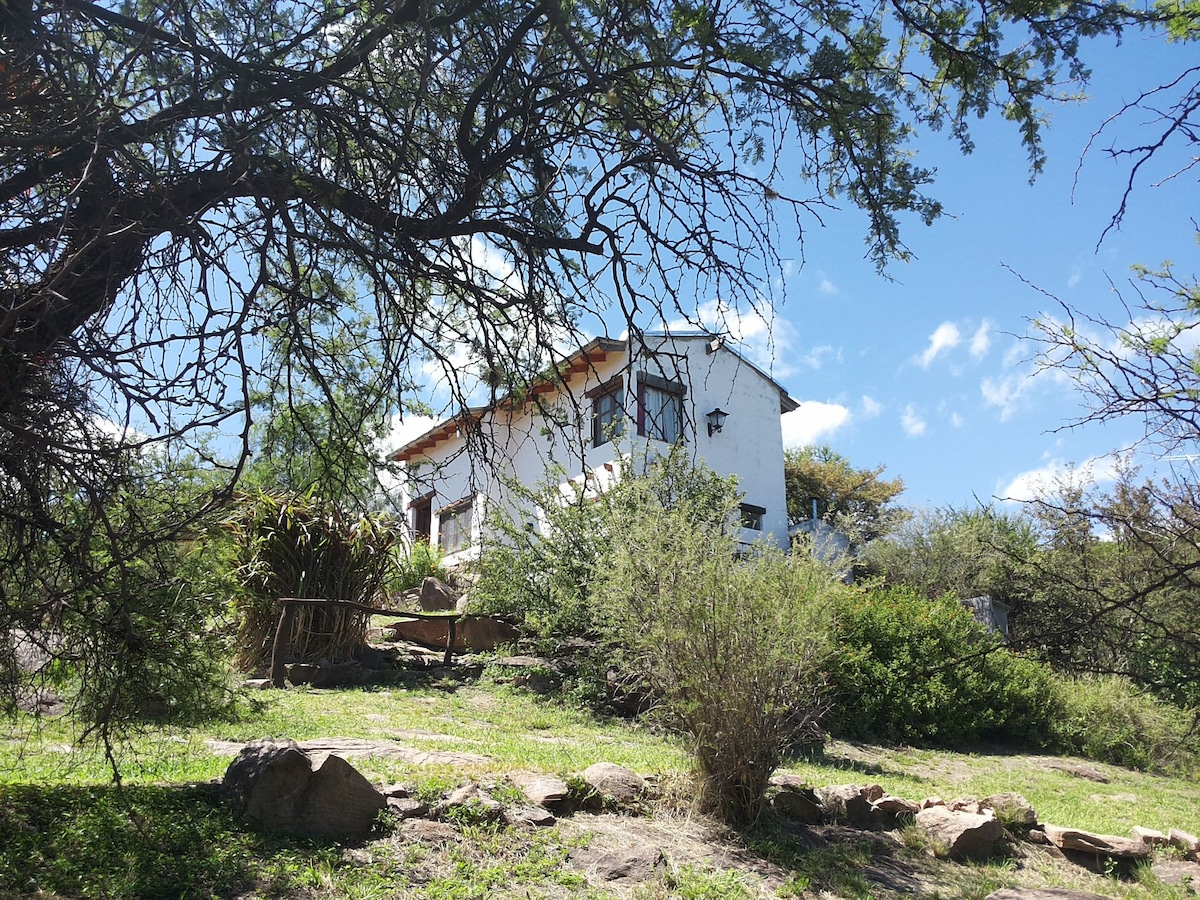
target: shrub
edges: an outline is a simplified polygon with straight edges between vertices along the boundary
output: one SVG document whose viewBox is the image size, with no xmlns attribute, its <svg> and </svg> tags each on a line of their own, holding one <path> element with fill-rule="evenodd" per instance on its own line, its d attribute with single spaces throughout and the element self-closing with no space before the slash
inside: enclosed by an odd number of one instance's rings
<svg viewBox="0 0 1200 900">
<path fill-rule="evenodd" d="M 246 498 L 240 515 L 228 523 L 239 549 L 239 574 L 243 590 L 239 598 L 238 665 L 247 670 L 258 668 L 269 659 L 279 613 L 279 599 L 283 597 L 372 602 L 394 563 L 392 552 L 399 531 L 386 517 L 354 516 L 311 496 L 285 496 L 262 493 Z M 366 614 L 353 609 L 306 605 L 296 617 L 291 643 L 293 654 L 302 659 L 340 661 L 349 658 L 366 639 Z"/>
<path fill-rule="evenodd" d="M 1056 683 L 1056 710 L 1049 724 L 1050 739 L 1056 751 L 1136 769 L 1178 773 L 1195 776 L 1200 758 L 1195 748 L 1195 715 L 1159 700 L 1121 676 L 1085 676 L 1077 678 L 1060 677 Z"/>
<path fill-rule="evenodd" d="M 986 739 L 1036 745 L 1044 741 L 1055 692 L 1049 668 L 998 646 L 995 640 L 951 594 L 932 602 L 908 588 L 859 591 L 849 596 L 839 610 L 837 633 L 838 650 L 831 669 L 836 701 L 832 729 L 841 736 L 954 746 Z"/>
<path fill-rule="evenodd" d="M 610 521 L 610 548 L 598 579 L 597 599 L 612 640 L 628 649 L 637 671 L 648 681 L 663 719 L 690 739 L 702 787 L 702 803 L 727 823 L 743 826 L 758 817 L 770 775 L 790 748 L 813 738 L 825 707 L 822 668 L 828 646 L 827 625 L 834 595 L 846 589 L 831 570 L 809 558 L 763 549 L 747 559 L 737 559 L 738 544 L 729 525 L 738 499 L 732 483 L 701 472 L 704 489 L 665 506 L 648 479 L 635 479 L 623 484 L 617 507 L 635 512 Z M 724 498 L 714 510 L 713 497 Z"/>
<path fill-rule="evenodd" d="M 435 577 L 444 581 L 448 579 L 448 573 L 442 564 L 443 555 L 440 549 L 431 545 L 427 540 L 417 540 L 410 543 L 396 559 L 395 566 L 387 582 L 387 591 L 391 596 L 420 586 L 426 577 Z"/>
</svg>

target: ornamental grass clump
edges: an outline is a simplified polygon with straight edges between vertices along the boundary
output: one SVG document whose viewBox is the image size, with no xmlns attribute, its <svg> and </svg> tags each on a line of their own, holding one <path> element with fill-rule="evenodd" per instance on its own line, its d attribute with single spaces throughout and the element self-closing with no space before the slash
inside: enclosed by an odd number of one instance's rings
<svg viewBox="0 0 1200 900">
<path fill-rule="evenodd" d="M 311 495 L 289 496 L 261 492 L 245 499 L 241 514 L 228 523 L 239 548 L 238 574 L 243 590 L 237 601 L 240 615 L 237 664 L 246 671 L 262 667 L 269 659 L 279 616 L 281 598 L 320 599 L 369 603 L 375 598 L 394 564 L 393 550 L 400 534 L 397 526 L 386 517 L 349 514 L 332 503 L 322 502 Z M 290 638 L 290 654 L 295 660 L 339 662 L 351 659 L 366 639 L 367 615 L 346 607 L 305 605 L 297 613 Z"/>
<path fill-rule="evenodd" d="M 612 629 L 611 639 L 624 645 L 658 702 L 656 713 L 691 741 L 704 807 L 734 827 L 752 823 L 762 811 L 768 780 L 787 752 L 817 737 L 826 705 L 824 666 L 831 644 L 827 635 L 837 596 L 846 589 L 831 569 L 802 553 L 788 557 L 776 550 L 757 547 L 740 559 L 734 514 L 738 499 L 734 484 L 707 473 L 697 474 L 708 489 L 699 492 L 703 506 L 685 491 L 666 506 L 645 481 L 633 480 L 620 488 L 629 514 L 611 522 L 611 543 L 596 596 Z M 725 500 L 715 510 L 712 504 L 714 483 Z"/>
</svg>

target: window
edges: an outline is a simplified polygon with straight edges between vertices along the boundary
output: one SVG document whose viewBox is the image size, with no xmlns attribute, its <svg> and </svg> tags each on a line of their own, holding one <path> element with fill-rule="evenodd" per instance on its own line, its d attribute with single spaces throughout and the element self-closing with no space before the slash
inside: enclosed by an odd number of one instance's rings
<svg viewBox="0 0 1200 900">
<path fill-rule="evenodd" d="M 758 531 L 762 531 L 764 526 L 764 519 L 766 508 L 752 504 L 742 503 L 740 507 L 741 526 L 746 529 Z"/>
<path fill-rule="evenodd" d="M 624 434 L 624 411 L 622 407 L 623 385 L 622 379 L 618 376 L 588 394 L 592 401 L 592 447 L 598 447 Z"/>
<path fill-rule="evenodd" d="M 465 549 L 471 545 L 472 498 L 468 498 L 439 510 L 438 514 L 439 520 L 438 546 L 445 553 L 452 553 Z"/>
<path fill-rule="evenodd" d="M 411 518 L 411 532 L 413 540 L 429 542 L 432 523 L 432 492 L 410 502 Z"/>
<path fill-rule="evenodd" d="M 638 387 L 638 435 L 668 443 L 677 443 L 683 439 L 683 401 L 686 391 L 682 384 L 644 373 L 640 373 Z"/>
</svg>

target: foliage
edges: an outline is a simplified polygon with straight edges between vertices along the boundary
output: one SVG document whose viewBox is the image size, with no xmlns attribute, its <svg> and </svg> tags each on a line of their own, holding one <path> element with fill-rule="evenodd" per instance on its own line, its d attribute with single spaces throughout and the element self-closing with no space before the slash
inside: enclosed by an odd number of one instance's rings
<svg viewBox="0 0 1200 900">
<path fill-rule="evenodd" d="M 951 592 L 964 599 L 987 595 L 996 600 L 1010 604 L 1030 592 L 1026 564 L 1036 548 L 1037 536 L 1032 522 L 1025 516 L 1005 512 L 992 507 L 965 509 L 947 508 L 917 511 L 894 531 L 865 549 L 860 561 L 865 568 L 892 586 L 904 585 L 932 600 Z"/>
<path fill-rule="evenodd" d="M 419 588 L 426 577 L 435 577 L 444 581 L 450 576 L 441 563 L 443 555 L 439 549 L 428 541 L 416 540 L 407 543 L 395 561 L 393 572 L 387 581 L 386 593 L 391 596 L 413 588 Z"/>
<path fill-rule="evenodd" d="M 1183 480 L 1140 481 L 1136 470 L 1124 468 L 1112 489 L 1087 488 L 1067 478 L 1027 508 L 1042 538 L 1030 565 L 1033 592 L 1013 608 L 1011 620 L 1014 640 L 1035 651 L 1066 673 L 1121 674 L 1177 705 L 1195 707 L 1200 701 L 1200 613 L 1194 600 L 1200 581 L 1196 570 L 1200 557 L 1200 498 L 1195 485 Z"/>
<path fill-rule="evenodd" d="M 246 485 L 269 492 L 302 495 L 312 493 L 345 507 L 375 509 L 385 501 L 380 478 L 393 472 L 378 450 L 387 433 L 394 400 L 389 383 L 376 377 L 380 364 L 370 316 L 360 311 L 354 297 L 328 276 L 313 275 L 313 292 L 327 295 L 325 304 L 294 310 L 263 331 L 265 364 L 271 368 L 260 376 L 250 401 L 258 417 L 251 431 L 253 455 L 246 472 Z"/>
<path fill-rule="evenodd" d="M 608 564 L 619 522 L 640 517 L 646 508 L 679 510 L 693 525 L 723 530 L 735 520 L 728 509 L 736 490 L 734 481 L 692 464 L 682 447 L 674 447 L 664 456 L 628 453 L 615 486 L 599 494 L 585 482 L 567 479 L 562 468 L 551 468 L 546 478 L 532 488 L 510 479 L 506 488 L 510 508 L 495 510 L 489 528 L 500 536 L 479 558 L 477 582 L 470 594 L 485 610 L 520 616 L 526 632 L 543 642 L 545 650 L 571 637 L 602 641 L 609 634 L 607 621 L 592 600 L 597 577 Z M 540 522 L 536 529 L 526 523 Z"/>
<path fill-rule="evenodd" d="M 727 823 L 741 826 L 755 820 L 761 811 L 768 780 L 786 752 L 816 737 L 825 706 L 822 666 L 827 648 L 827 620 L 836 594 L 844 589 L 833 572 L 804 554 L 787 557 L 774 550 L 755 547 L 747 558 L 738 559 L 738 544 L 727 524 L 736 509 L 737 495 L 729 487 L 721 517 L 713 518 L 709 504 L 697 510 L 687 498 L 671 507 L 660 502 L 648 480 L 630 480 L 625 488 L 638 514 L 614 518 L 607 536 L 610 544 L 595 597 L 613 637 L 632 654 L 632 668 L 645 678 L 659 703 L 658 713 L 689 739 L 703 787 L 702 801 Z"/>
<path fill-rule="evenodd" d="M 838 653 L 833 659 L 832 684 L 835 700 L 831 729 L 838 735 L 951 747 L 983 740 L 1003 741 L 1035 747 L 1042 742 L 1048 717 L 1052 715 L 1053 682 L 1048 668 L 996 645 L 995 639 L 952 595 L 931 601 L 908 587 L 852 593 L 839 608 L 837 631 Z"/>
<path fill-rule="evenodd" d="M 1079 755 L 1086 758 L 1140 770 L 1175 773 L 1194 778 L 1200 770 L 1195 747 L 1195 721 L 1193 715 L 1154 698 L 1120 676 L 1083 676 L 1076 679 L 1061 679 L 1057 687 L 1056 714 L 1048 721 L 1050 745 L 1058 752 Z"/>
<path fill-rule="evenodd" d="M 262 492 L 244 498 L 240 512 L 226 524 L 234 535 L 239 553 L 238 573 L 244 589 L 239 597 L 238 665 L 247 670 L 256 669 L 269 660 L 282 598 L 310 598 L 371 604 L 389 576 L 399 528 L 386 517 L 348 514 L 330 502 L 307 496 L 281 496 Z M 366 615 L 360 611 L 334 607 L 303 606 L 296 618 L 290 647 L 300 659 L 341 661 L 350 657 L 366 640 Z"/>
<path fill-rule="evenodd" d="M 881 480 L 885 466 L 868 469 L 855 469 L 846 458 L 825 446 L 786 450 L 784 462 L 784 472 L 789 526 L 812 518 L 815 502 L 818 519 L 828 523 L 848 536 L 854 546 L 860 546 L 888 532 L 907 517 L 904 511 L 891 505 L 904 488 L 902 479 Z"/>
<path fill-rule="evenodd" d="M 13 582 L 35 581 L 44 544 L 79 526 L 104 532 L 105 506 L 127 462 L 152 445 L 172 455 L 192 451 L 223 481 L 210 501 L 229 496 L 258 441 L 271 483 L 355 492 L 357 473 L 340 447 L 365 444 L 385 403 L 412 410 L 411 385 L 441 373 L 458 407 L 477 390 L 494 398 L 561 360 L 560 339 L 618 304 L 625 318 L 676 309 L 690 293 L 748 307 L 771 295 L 784 223 L 801 229 L 840 197 L 865 212 L 868 254 L 879 263 L 908 256 L 898 228 L 902 218 L 930 222 L 942 212 L 908 143 L 916 128 L 944 129 L 968 152 L 972 119 L 995 109 L 1016 128 L 1035 171 L 1042 166 L 1040 102 L 1083 74 L 1079 41 L 1137 18 L 1120 3 L 899 1 L 880 11 L 849 3 L 781 6 L 761 0 L 725 7 L 661 0 L 635 3 L 405 2 L 390 5 L 198 0 L 156 5 L 99 0 L 13 0 L 0 7 L 0 249 L 0 516 L 13 549 L 3 559 Z M 168 545 L 214 508 L 206 501 L 162 510 L 127 541 Z M 105 604 L 130 609 L 140 601 L 139 551 L 113 554 Z M 324 451 L 317 471 L 296 471 L 285 453 L 296 442 Z M 108 447 L 93 439 L 95 421 L 141 435 Z M 256 398 L 270 397 L 266 434 L 253 435 Z M 67 518 L 53 507 L 65 495 L 90 508 Z M 4 627 L 34 613 L 5 606 Z M 796 171 L 805 179 L 795 197 L 782 192 Z M 83 567 L 69 577 L 85 583 L 99 574 Z M 86 566 L 84 555 L 63 554 L 64 565 Z M 218 454 L 206 442 L 215 434 L 229 440 Z"/>
<path fill-rule="evenodd" d="M 211 560 L 198 544 L 199 529 L 212 520 L 206 481 L 196 476 L 190 460 L 175 460 L 156 454 L 129 457 L 108 437 L 94 432 L 89 437 L 110 452 L 107 491 L 102 497 L 73 495 L 56 474 L 52 479 L 59 489 L 42 497 L 22 522 L 0 521 L 0 683 L 5 711 L 10 712 L 44 688 L 64 696 L 107 746 L 116 731 L 161 717 L 195 721 L 222 710 L 228 701 L 225 639 L 221 629 L 227 587 L 212 573 Z M 195 503 L 188 530 L 179 527 L 178 513 Z M 10 498 L 23 488 L 6 482 L 0 488 Z"/>
</svg>

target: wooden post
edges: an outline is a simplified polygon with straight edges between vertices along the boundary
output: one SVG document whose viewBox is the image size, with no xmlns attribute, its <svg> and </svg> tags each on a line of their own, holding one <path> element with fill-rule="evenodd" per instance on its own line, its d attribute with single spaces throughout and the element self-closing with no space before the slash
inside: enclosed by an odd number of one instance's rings
<svg viewBox="0 0 1200 900">
<path fill-rule="evenodd" d="M 456 627 L 458 623 L 458 616 L 449 619 L 448 638 L 446 650 L 443 662 L 443 667 L 448 667 L 452 665 L 453 654 L 456 638 Z"/>
<path fill-rule="evenodd" d="M 273 688 L 285 688 L 285 661 L 290 642 L 290 635 L 296 615 L 297 605 L 284 599 L 272 650 L 270 676 Z"/>
</svg>

